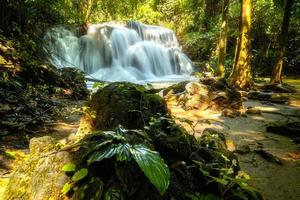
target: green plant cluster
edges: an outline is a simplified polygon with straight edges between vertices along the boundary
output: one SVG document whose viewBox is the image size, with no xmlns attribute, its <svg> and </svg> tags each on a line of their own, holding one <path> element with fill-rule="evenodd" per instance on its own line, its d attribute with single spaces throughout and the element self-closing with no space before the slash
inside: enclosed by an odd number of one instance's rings
<svg viewBox="0 0 300 200">
<path fill-rule="evenodd" d="M 197 140 L 186 132 L 183 128 L 175 124 L 172 119 L 161 116 L 158 116 L 153 118 L 149 125 L 142 130 L 127 130 L 120 126 L 115 131 L 101 132 L 96 132 L 87 136 L 80 143 L 80 148 L 76 153 L 75 158 L 81 157 L 75 164 L 66 164 L 63 169 L 70 177 L 70 181 L 66 183 L 62 191 L 65 195 L 71 196 L 75 199 L 132 199 L 151 199 L 155 200 L 164 199 L 183 200 L 206 199 L 262 199 L 259 193 L 248 186 L 249 175 L 239 170 L 237 158 L 224 148 L 224 136 L 220 133 L 212 132 L 208 132 L 204 137 Z"/>
</svg>

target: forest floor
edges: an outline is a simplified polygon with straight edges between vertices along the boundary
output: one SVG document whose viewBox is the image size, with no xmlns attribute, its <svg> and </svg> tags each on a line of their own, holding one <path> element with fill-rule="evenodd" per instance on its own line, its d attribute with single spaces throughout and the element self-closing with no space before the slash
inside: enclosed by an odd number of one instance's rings
<svg viewBox="0 0 300 200">
<path fill-rule="evenodd" d="M 246 171 L 251 176 L 250 185 L 259 190 L 263 195 L 266 200 L 300 200 L 300 144 L 294 143 L 292 139 L 288 137 L 272 133 L 266 132 L 266 126 L 279 124 L 286 122 L 300 122 L 300 80 L 289 79 L 287 82 L 297 88 L 298 94 L 291 94 L 291 100 L 289 105 L 276 104 L 254 100 L 245 100 L 241 112 L 244 113 L 250 106 L 262 112 L 259 114 L 249 114 L 242 116 L 238 116 L 233 118 L 224 116 L 222 113 L 213 111 L 208 109 L 203 111 L 194 110 L 184 111 L 181 107 L 177 106 L 170 107 L 173 117 L 178 118 L 185 118 L 191 120 L 196 124 L 199 120 L 203 123 L 198 123 L 193 130 L 196 137 L 200 135 L 205 128 L 211 128 L 218 129 L 226 133 L 227 143 L 228 149 L 232 151 L 241 152 L 236 154 L 239 158 L 241 170 Z M 185 123 L 179 122 L 191 132 L 193 132 L 191 127 Z M 204 121 L 208 119 L 210 124 Z"/>
<path fill-rule="evenodd" d="M 253 100 L 244 100 L 242 112 L 246 111 L 249 106 L 254 107 L 262 112 L 259 114 L 239 116 L 232 118 L 223 116 L 221 112 L 212 111 L 208 109 L 200 111 L 196 110 L 190 110 L 186 111 L 178 106 L 169 106 L 173 117 L 184 118 L 191 120 L 196 124 L 200 119 L 203 123 L 198 123 L 193 132 L 191 128 L 186 124 L 182 124 L 184 127 L 197 137 L 201 135 L 202 131 L 206 128 L 210 128 L 219 129 L 226 133 L 227 139 L 227 146 L 231 151 L 239 150 L 238 156 L 240 163 L 241 169 L 249 173 L 251 177 L 250 184 L 261 192 L 266 200 L 295 200 L 300 199 L 300 145 L 293 142 L 290 138 L 280 135 L 267 132 L 265 127 L 273 123 L 279 123 L 287 120 L 300 122 L 300 98 L 294 98 L 290 105 L 275 104 Z M 80 113 L 73 112 L 73 108 L 80 106 L 83 103 L 74 102 L 70 102 L 63 111 L 63 115 L 57 122 L 43 125 L 39 131 L 33 134 L 29 135 L 14 136 L 14 135 L 3 137 L 0 143 L 0 200 L 11 173 L 15 167 L 22 163 L 29 155 L 28 143 L 23 143 L 33 137 L 49 135 L 57 139 L 59 143 L 63 144 L 68 142 L 74 135 L 79 127 Z M 205 123 L 206 119 L 210 119 L 212 123 Z M 300 81 L 295 85 L 300 86 Z"/>
<path fill-rule="evenodd" d="M 242 170 L 250 174 L 251 178 L 250 184 L 261 192 L 266 200 L 285 200 L 287 199 L 296 200 L 300 199 L 300 145 L 293 142 L 290 138 L 272 133 L 266 132 L 266 126 L 272 123 L 277 123 L 287 119 L 295 121 L 300 121 L 300 107 L 296 107 L 292 106 L 275 104 L 271 105 L 256 101 L 249 100 L 244 102 L 244 108 L 251 106 L 260 109 L 263 113 L 260 115 L 254 115 L 240 116 L 233 118 L 225 117 L 220 113 L 213 112 L 209 110 L 203 111 L 185 111 L 180 108 L 171 108 L 173 117 L 184 118 L 194 121 L 195 123 L 199 120 L 207 119 L 212 120 L 210 124 L 204 123 L 200 124 L 195 127 L 195 137 L 199 136 L 205 128 L 211 128 L 218 129 L 226 133 L 228 149 L 233 151 L 238 150 L 241 152 L 238 156 Z M 192 130 L 188 125 L 182 124 L 187 129 Z M 297 115 L 299 117 L 288 117 L 288 115 Z M 273 110 L 274 113 L 268 112 Z"/>
</svg>

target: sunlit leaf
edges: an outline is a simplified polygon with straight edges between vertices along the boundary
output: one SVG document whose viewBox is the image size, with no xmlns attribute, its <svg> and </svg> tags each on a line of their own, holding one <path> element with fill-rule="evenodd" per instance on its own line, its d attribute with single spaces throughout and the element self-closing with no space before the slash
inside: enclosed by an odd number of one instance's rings
<svg viewBox="0 0 300 200">
<path fill-rule="evenodd" d="M 162 196 L 167 189 L 169 185 L 170 173 L 168 167 L 164 162 L 164 161 L 160 156 L 158 152 L 150 150 L 150 149 L 143 145 L 135 145 L 134 147 L 130 149 L 130 151 L 133 157 L 141 169 L 149 180 L 157 189 L 160 193 Z"/>
<path fill-rule="evenodd" d="M 68 182 L 64 184 L 62 191 L 63 194 L 65 195 L 71 190 L 71 186 L 69 182 Z"/>
<path fill-rule="evenodd" d="M 78 171 L 72 176 L 72 180 L 75 182 L 76 182 L 86 177 L 88 173 L 88 169 L 84 168 L 83 168 Z"/>
<path fill-rule="evenodd" d="M 126 143 L 127 144 L 120 145 L 118 149 L 117 156 L 117 160 L 120 161 L 129 161 L 131 158 L 130 149 L 131 145 L 130 145 Z"/>
<path fill-rule="evenodd" d="M 74 172 L 76 167 L 74 164 L 70 163 L 69 164 L 65 164 L 62 169 L 64 172 Z"/>
</svg>

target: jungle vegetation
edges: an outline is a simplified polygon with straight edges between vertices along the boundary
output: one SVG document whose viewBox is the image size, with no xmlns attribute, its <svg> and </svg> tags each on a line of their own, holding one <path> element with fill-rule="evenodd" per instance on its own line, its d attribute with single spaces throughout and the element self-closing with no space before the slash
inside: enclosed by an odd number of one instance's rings
<svg viewBox="0 0 300 200">
<path fill-rule="evenodd" d="M 282 74 L 296 75 L 300 59 L 299 55 L 300 39 L 300 22 L 299 18 L 300 12 L 300 2 L 296 0 L 190 0 L 128 0 L 124 1 L 84 0 L 30 0 L 26 1 L 18 0 L 2 0 L 0 10 L 0 31 L 5 36 L 21 39 L 33 48 L 32 54 L 42 56 L 42 52 L 39 51 L 43 35 L 48 27 L 59 25 L 80 25 L 83 32 L 89 23 L 98 23 L 110 21 L 116 21 L 137 20 L 144 23 L 167 26 L 175 31 L 185 51 L 198 67 L 208 66 L 221 76 L 229 77 L 229 83 L 243 89 L 250 87 L 255 76 L 264 76 L 271 77 L 271 83 L 280 83 Z M 23 39 L 28 36 L 29 40 Z M 34 42 L 32 46 L 29 41 Z"/>
</svg>

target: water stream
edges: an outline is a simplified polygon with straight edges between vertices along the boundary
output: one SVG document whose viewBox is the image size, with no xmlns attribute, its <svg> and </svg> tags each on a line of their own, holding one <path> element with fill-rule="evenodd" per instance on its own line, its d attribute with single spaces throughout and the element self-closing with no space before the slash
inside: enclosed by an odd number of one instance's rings
<svg viewBox="0 0 300 200">
<path fill-rule="evenodd" d="M 75 67 L 80 69 L 85 72 L 88 78 L 106 81 L 127 81 L 139 83 L 148 82 L 155 82 L 181 80 L 189 78 L 193 70 L 192 64 L 188 57 L 182 52 L 175 35 L 172 30 L 158 26 L 147 25 L 137 22 L 131 21 L 126 24 L 110 23 L 98 24 L 90 25 L 86 35 L 78 37 L 70 31 L 62 27 L 50 28 L 45 35 L 44 39 L 45 43 L 44 47 L 50 55 L 49 58 L 51 63 L 58 68 L 69 67 Z"/>
</svg>

